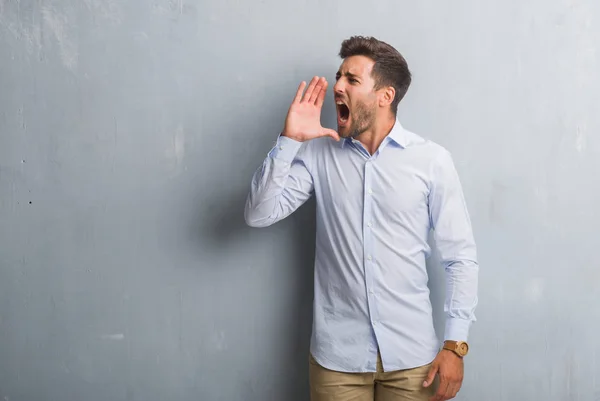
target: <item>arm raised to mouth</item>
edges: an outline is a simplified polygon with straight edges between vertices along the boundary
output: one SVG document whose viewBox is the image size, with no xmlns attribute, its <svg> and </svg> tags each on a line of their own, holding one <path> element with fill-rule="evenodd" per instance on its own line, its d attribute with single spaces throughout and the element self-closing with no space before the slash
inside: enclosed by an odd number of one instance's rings
<svg viewBox="0 0 600 401">
<path fill-rule="evenodd" d="M 253 175 L 250 191 L 247 198 L 244 213 L 245 220 L 248 225 L 254 227 L 266 227 L 288 216 L 310 198 L 314 187 L 312 179 L 303 159 L 302 150 L 304 143 L 312 139 L 329 136 L 335 140 L 341 139 L 336 131 L 322 127 L 320 121 L 321 113 L 328 85 L 325 77 L 314 77 L 308 85 L 304 81 L 300 84 L 286 117 L 283 130 L 277 139 L 277 143 L 270 151 L 260 167 Z"/>
</svg>

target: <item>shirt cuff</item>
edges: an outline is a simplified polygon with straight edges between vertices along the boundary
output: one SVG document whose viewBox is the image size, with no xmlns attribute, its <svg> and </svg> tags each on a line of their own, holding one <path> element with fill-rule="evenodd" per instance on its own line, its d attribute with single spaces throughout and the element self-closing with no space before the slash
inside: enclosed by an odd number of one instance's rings
<svg viewBox="0 0 600 401">
<path fill-rule="evenodd" d="M 281 160 L 288 163 L 291 163 L 295 157 L 301 147 L 303 143 L 287 137 L 280 135 L 277 139 L 276 143 L 269 153 L 269 156 L 275 159 Z"/>
<path fill-rule="evenodd" d="M 469 330 L 471 325 L 471 321 L 465 319 L 450 317 L 448 317 L 446 321 L 445 330 L 444 341 L 450 340 L 451 341 L 467 341 Z"/>
</svg>

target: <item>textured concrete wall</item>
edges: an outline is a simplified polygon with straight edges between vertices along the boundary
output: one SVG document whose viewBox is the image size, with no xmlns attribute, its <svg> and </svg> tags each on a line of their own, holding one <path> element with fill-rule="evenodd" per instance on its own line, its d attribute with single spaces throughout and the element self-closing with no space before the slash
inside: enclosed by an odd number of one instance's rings
<svg viewBox="0 0 600 401">
<path fill-rule="evenodd" d="M 341 40 L 353 34 L 374 35 L 393 44 L 407 57 L 415 82 L 399 111 L 404 126 L 449 148 L 455 157 L 473 220 L 481 262 L 479 319 L 473 328 L 464 386 L 458 400 L 600 400 L 600 291 L 599 235 L 600 174 L 600 84 L 598 58 L 600 4 L 593 0 L 518 0 L 483 2 L 313 1 L 151 0 L 0 0 L 0 399 L 8 401 L 67 400 L 307 400 L 307 356 L 311 319 L 314 204 L 308 204 L 287 220 L 267 229 L 249 229 L 243 223 L 243 205 L 251 178 L 281 129 L 287 108 L 300 81 L 323 74 L 332 82 L 339 63 L 337 53 Z M 443 273 L 433 259 L 429 266 L 438 329 L 442 326 Z M 322 121 L 333 128 L 333 100 L 330 92 Z"/>
</svg>

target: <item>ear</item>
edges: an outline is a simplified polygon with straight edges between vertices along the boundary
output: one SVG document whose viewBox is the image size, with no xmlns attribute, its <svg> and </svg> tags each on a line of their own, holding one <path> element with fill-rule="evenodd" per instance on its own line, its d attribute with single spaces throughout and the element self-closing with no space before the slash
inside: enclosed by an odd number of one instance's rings
<svg viewBox="0 0 600 401">
<path fill-rule="evenodd" d="M 379 104 L 382 107 L 386 107 L 390 106 L 393 101 L 395 97 L 395 91 L 394 87 L 390 86 L 387 87 L 383 88 L 382 89 L 382 96 L 380 97 Z"/>
</svg>

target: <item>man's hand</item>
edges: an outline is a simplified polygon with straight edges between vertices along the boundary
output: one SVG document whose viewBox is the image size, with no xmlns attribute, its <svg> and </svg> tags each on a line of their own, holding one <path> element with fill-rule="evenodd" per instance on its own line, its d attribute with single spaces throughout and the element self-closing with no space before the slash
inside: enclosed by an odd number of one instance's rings
<svg viewBox="0 0 600 401">
<path fill-rule="evenodd" d="M 321 111 L 324 101 L 328 84 L 325 78 L 314 77 L 311 81 L 303 97 L 303 92 L 307 82 L 302 82 L 298 89 L 294 100 L 289 109 L 285 122 L 284 129 L 282 135 L 301 142 L 324 136 L 329 136 L 339 141 L 339 136 L 337 132 L 331 129 L 322 128 L 320 121 Z"/>
<path fill-rule="evenodd" d="M 433 383 L 436 373 L 439 375 L 439 386 L 437 392 L 429 401 L 445 401 L 454 398 L 462 386 L 464 367 L 463 359 L 449 350 L 441 350 L 433 362 L 428 374 L 427 378 L 423 385 L 429 387 Z"/>
</svg>

